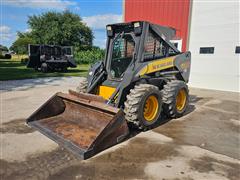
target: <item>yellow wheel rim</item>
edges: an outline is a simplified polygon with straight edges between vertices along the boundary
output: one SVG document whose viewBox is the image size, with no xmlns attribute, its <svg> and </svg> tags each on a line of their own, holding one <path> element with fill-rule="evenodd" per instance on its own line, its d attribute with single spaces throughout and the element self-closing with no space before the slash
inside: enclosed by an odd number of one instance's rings
<svg viewBox="0 0 240 180">
<path fill-rule="evenodd" d="M 156 116 L 158 111 L 158 105 L 159 107 L 158 99 L 154 96 L 152 95 L 148 97 L 145 102 L 144 109 L 144 117 L 147 121 L 151 121 L 155 119 Z"/>
<path fill-rule="evenodd" d="M 178 111 L 182 111 L 184 109 L 186 102 L 187 96 L 186 95 L 186 91 L 183 89 L 181 89 L 178 93 L 177 97 L 176 98 L 176 107 Z"/>
</svg>

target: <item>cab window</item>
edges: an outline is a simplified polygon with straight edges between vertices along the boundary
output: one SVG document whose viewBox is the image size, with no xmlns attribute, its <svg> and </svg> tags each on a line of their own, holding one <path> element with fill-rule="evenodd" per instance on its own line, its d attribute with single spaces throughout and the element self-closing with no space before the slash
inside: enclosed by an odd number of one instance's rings
<svg viewBox="0 0 240 180">
<path fill-rule="evenodd" d="M 118 37 L 113 43 L 113 48 L 111 62 L 110 67 L 111 77 L 114 78 L 121 78 L 131 62 L 133 58 L 135 43 L 131 35 L 129 34 L 127 34 L 122 37 Z"/>
<path fill-rule="evenodd" d="M 164 57 L 166 56 L 166 46 L 164 42 L 151 31 L 149 31 L 146 42 L 145 41 L 144 52 L 144 59 L 145 61 L 152 60 Z"/>
</svg>

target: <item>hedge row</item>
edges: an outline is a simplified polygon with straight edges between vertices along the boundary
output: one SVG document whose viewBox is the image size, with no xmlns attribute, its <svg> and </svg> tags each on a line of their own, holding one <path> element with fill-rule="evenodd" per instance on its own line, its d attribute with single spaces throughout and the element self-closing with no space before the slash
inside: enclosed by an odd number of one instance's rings
<svg viewBox="0 0 240 180">
<path fill-rule="evenodd" d="M 83 50 L 75 51 L 74 54 L 74 58 L 77 64 L 92 64 L 96 62 L 104 59 L 105 54 L 105 50 L 97 48 L 93 48 L 90 50 Z M 28 59 L 27 55 L 26 57 L 21 55 L 15 57 L 22 60 L 20 61 L 23 63 L 25 63 Z M 6 57 L 0 55 L 0 59 L 6 59 Z"/>
<path fill-rule="evenodd" d="M 74 58 L 77 64 L 92 64 L 100 60 L 103 60 L 104 59 L 105 51 L 101 49 L 91 49 L 93 50 L 78 51 L 74 53 Z"/>
</svg>

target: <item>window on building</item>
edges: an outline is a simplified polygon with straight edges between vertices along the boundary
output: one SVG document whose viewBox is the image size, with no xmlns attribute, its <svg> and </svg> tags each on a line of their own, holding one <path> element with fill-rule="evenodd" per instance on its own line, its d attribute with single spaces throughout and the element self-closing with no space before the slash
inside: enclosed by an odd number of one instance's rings
<svg viewBox="0 0 240 180">
<path fill-rule="evenodd" d="M 151 60 L 166 56 L 166 47 L 163 41 L 159 38 L 152 32 L 151 31 L 148 33 L 147 42 L 145 44 L 144 49 L 145 47 L 144 60 Z"/>
<path fill-rule="evenodd" d="M 177 49 L 178 47 L 178 43 L 173 43 L 173 44 Z"/>
<path fill-rule="evenodd" d="M 214 54 L 214 47 L 200 47 L 200 54 Z"/>
<path fill-rule="evenodd" d="M 236 54 L 240 54 L 240 46 L 236 46 L 235 53 Z"/>
</svg>

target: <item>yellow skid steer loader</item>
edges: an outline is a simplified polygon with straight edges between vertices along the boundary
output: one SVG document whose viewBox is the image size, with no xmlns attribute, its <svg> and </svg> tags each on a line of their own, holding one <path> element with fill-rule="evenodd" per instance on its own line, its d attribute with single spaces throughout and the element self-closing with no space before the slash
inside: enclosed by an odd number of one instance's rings
<svg viewBox="0 0 240 180">
<path fill-rule="evenodd" d="M 100 61 L 90 67 L 86 81 L 82 81 L 76 91 L 69 90 L 69 94 L 57 93 L 44 104 L 26 120 L 28 124 L 50 138 L 74 153 L 85 159 L 89 158 L 101 151 L 123 141 L 128 135 L 131 130 L 130 125 L 145 130 L 154 127 L 160 120 L 160 115 L 163 113 L 170 118 L 176 118 L 183 115 L 188 105 L 188 88 L 186 84 L 189 81 L 191 52 L 180 52 L 170 41 L 175 35 L 175 30 L 172 28 L 156 25 L 143 21 L 138 22 L 122 23 L 107 25 L 107 37 L 106 55 L 104 61 Z"/>
</svg>

